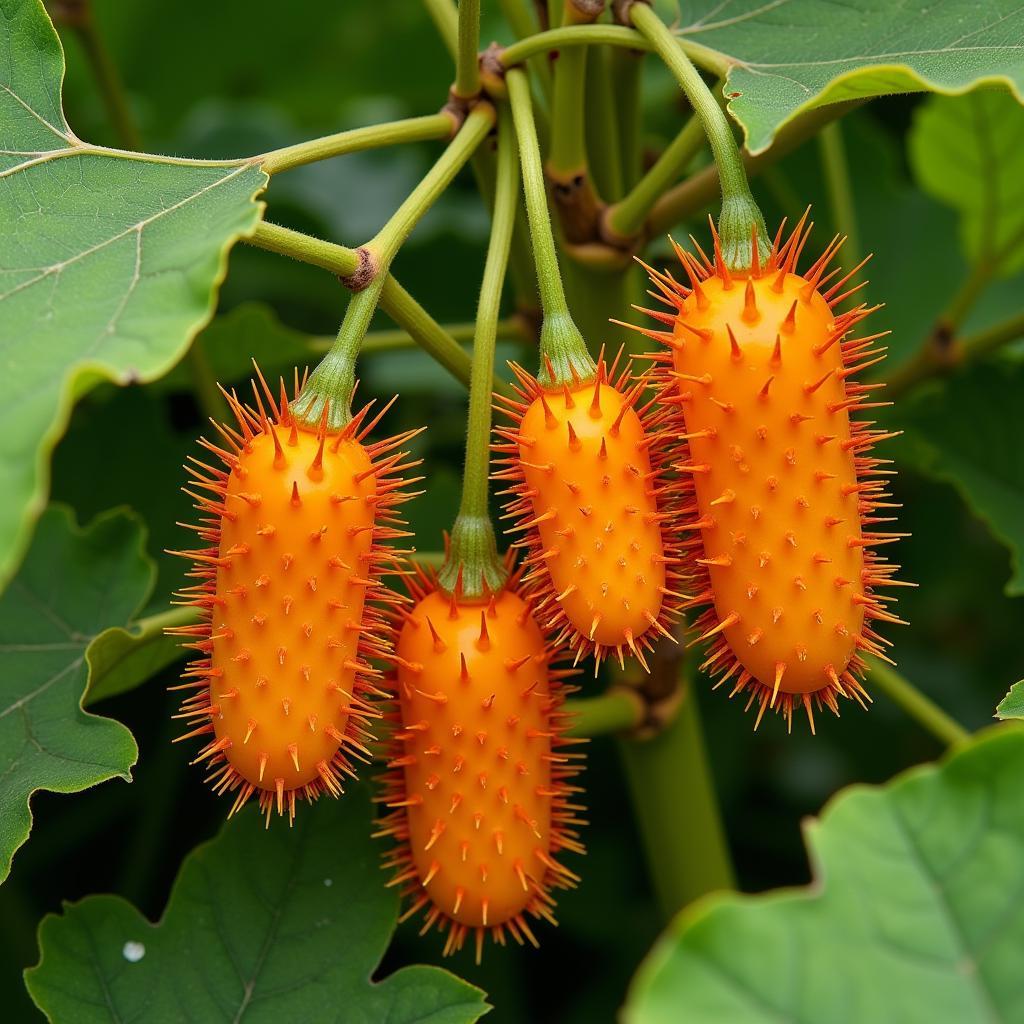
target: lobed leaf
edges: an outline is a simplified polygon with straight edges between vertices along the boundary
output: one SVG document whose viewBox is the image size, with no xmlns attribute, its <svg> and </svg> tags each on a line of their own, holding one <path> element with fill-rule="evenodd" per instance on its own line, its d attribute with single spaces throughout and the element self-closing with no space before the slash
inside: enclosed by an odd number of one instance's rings
<svg viewBox="0 0 1024 1024">
<path fill-rule="evenodd" d="M 0 883 L 7 877 L 15 851 L 28 838 L 31 828 L 30 797 L 39 789 L 70 794 L 116 777 L 129 781 L 138 750 L 130 732 L 120 723 L 84 712 L 81 704 L 87 687 L 92 640 L 111 624 L 129 622 L 152 587 L 154 568 L 144 551 L 144 533 L 138 520 L 121 510 L 98 516 L 85 530 L 76 527 L 69 509 L 53 506 L 41 517 L 31 548 L 19 572 L 0 599 Z"/>
<path fill-rule="evenodd" d="M 45 918 L 39 928 L 40 961 L 24 975 L 30 995 L 51 1021 L 84 1024 L 129 1020 L 176 1022 L 251 1022 L 308 1021 L 323 1024 L 471 1024 L 489 1010 L 482 992 L 446 971 L 428 966 L 406 967 L 378 981 L 371 980 L 393 932 L 398 914 L 398 894 L 384 885 L 371 832 L 370 803 L 365 785 L 348 791 L 340 804 L 326 799 L 302 811 L 292 829 L 276 824 L 266 831 L 261 816 L 249 807 L 224 827 L 217 838 L 193 850 L 184 861 L 160 922 L 152 924 L 125 900 L 109 895 L 92 896 Z"/>
<path fill-rule="evenodd" d="M 755 154 L 769 147 L 777 131 L 798 114 L 829 103 L 913 91 L 960 93 L 982 82 L 999 82 L 1011 88 L 1019 100 L 1024 89 L 1024 55 L 1019 42 L 1024 35 L 1024 10 L 1013 0 L 991 0 L 983 5 L 970 0 L 944 0 L 925 9 L 916 0 L 848 0 L 840 5 L 827 0 L 705 0 L 685 6 L 680 36 L 707 49 L 705 64 L 728 68 L 724 91 L 730 110 L 744 129 L 748 148 Z"/>
<path fill-rule="evenodd" d="M 970 262 L 990 264 L 997 273 L 1007 275 L 1024 266 L 1024 109 L 1007 91 L 981 88 L 960 97 L 932 97 L 915 111 L 914 123 L 909 138 L 909 159 L 920 188 L 959 212 L 965 253 Z"/>
<path fill-rule="evenodd" d="M 263 206 L 255 200 L 266 184 L 267 176 L 254 163 L 190 161 L 110 150 L 85 144 L 68 127 L 60 102 L 64 63 L 62 48 L 40 0 L 0 0 L 0 207 L 0 351 L 8 397 L 0 412 L 0 563 L 0 584 L 11 574 L 28 544 L 32 522 L 46 502 L 49 454 L 66 425 L 72 401 L 101 379 L 126 384 L 158 378 L 180 358 L 195 334 L 211 315 L 231 244 L 256 228 Z"/>
<path fill-rule="evenodd" d="M 904 1024 L 993 1020 L 1021 1021 L 1019 951 L 1024 940 L 1024 788 L 1024 730 L 1006 726 L 995 728 L 956 751 L 944 764 L 913 769 L 883 787 L 856 786 L 841 793 L 805 831 L 816 880 L 809 888 L 754 896 L 732 895 L 708 899 L 680 915 L 636 975 L 623 1015 L 627 1024 L 674 1024 L 679 1021 L 751 1024 L 803 1021 L 825 1024 L 854 1021 L 898 1021 Z"/>
</svg>

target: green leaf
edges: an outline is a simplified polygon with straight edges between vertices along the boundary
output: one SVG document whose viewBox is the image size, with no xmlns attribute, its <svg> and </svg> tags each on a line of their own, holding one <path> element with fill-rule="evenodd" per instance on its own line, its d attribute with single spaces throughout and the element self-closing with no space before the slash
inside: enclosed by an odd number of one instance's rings
<svg viewBox="0 0 1024 1024">
<path fill-rule="evenodd" d="M 685 6 L 703 11 L 678 31 L 685 38 L 710 50 L 711 63 L 728 67 L 724 91 L 730 111 L 744 128 L 748 148 L 755 154 L 769 147 L 777 130 L 800 113 L 829 103 L 910 91 L 962 92 L 981 82 L 1002 82 L 1019 94 L 1024 88 L 1024 65 L 1019 42 L 1024 35 L 1024 10 L 1013 0 L 991 0 L 983 5 L 970 0 L 949 0 L 929 6 L 926 12 L 916 0 L 848 0 L 840 5 L 828 0 L 729 0 L 725 3 L 708 1 Z"/>
<path fill-rule="evenodd" d="M 905 430 L 905 436 L 892 444 L 899 463 L 911 463 L 923 472 L 954 485 L 970 507 L 1011 551 L 1012 575 L 1005 588 L 1009 596 L 1024 595 L 1024 447 L 1014 441 L 1024 435 L 1024 405 L 1019 398 L 1024 392 L 1024 364 L 1009 362 L 978 363 L 935 386 L 925 389 L 901 401 L 892 418 Z"/>
<path fill-rule="evenodd" d="M 933 97 L 917 108 L 909 142 L 909 157 L 917 180 L 923 190 L 960 212 L 964 251 L 971 263 L 988 263 L 1001 274 L 1010 274 L 1024 265 L 1024 110 L 1010 94 L 1002 90 L 980 89 L 960 97 Z"/>
<path fill-rule="evenodd" d="M 121 510 L 98 517 L 85 529 L 77 528 L 68 509 L 54 506 L 43 515 L 23 566 L 0 599 L 0 883 L 7 877 L 14 852 L 28 837 L 31 827 L 30 796 L 39 789 L 62 793 L 74 793 L 117 776 L 131 782 L 130 770 L 138 757 L 132 734 L 120 723 L 83 712 L 82 699 L 87 686 L 89 645 L 107 626 L 129 621 L 150 591 L 154 570 L 143 549 L 144 534 L 138 520 Z"/>
<path fill-rule="evenodd" d="M 185 859 L 160 922 L 152 924 L 127 902 L 111 895 L 92 896 L 44 919 L 39 929 L 40 962 L 25 975 L 30 996 L 55 1024 L 99 1024 L 112 1021 L 145 1020 L 165 1024 L 246 1020 L 252 1024 L 300 1021 L 357 1024 L 470 1024 L 488 1011 L 482 992 L 445 971 L 427 966 L 406 967 L 376 983 L 370 980 L 387 946 L 397 919 L 398 895 L 384 885 L 377 846 L 372 840 L 367 787 L 357 785 L 338 803 L 328 799 L 302 810 L 293 829 L 274 826 L 265 831 L 262 817 L 251 807 L 227 824 L 216 839 L 197 848 Z"/>
<path fill-rule="evenodd" d="M 882 787 L 854 787 L 841 793 L 805 831 L 816 880 L 809 888 L 750 897 L 736 894 L 709 899 L 680 914 L 633 980 L 624 1016 L 627 1024 L 727 1021 L 731 1024 L 779 1024 L 783 1021 L 832 1022 L 898 1021 L 902 1024 L 1024 1020 L 1020 991 L 1019 951 L 1024 941 L 1024 903 L 1019 899 L 1024 873 L 1024 729 L 1000 726 L 961 748 L 942 765 L 915 768 Z"/>
<path fill-rule="evenodd" d="M 72 401 L 101 379 L 124 384 L 157 378 L 179 359 L 195 334 L 211 315 L 231 244 L 256 228 L 263 206 L 255 200 L 268 178 L 254 164 L 196 162 L 108 150 L 81 142 L 68 127 L 59 103 L 64 65 L 60 43 L 39 0 L 0 0 L 0 217 L 6 229 L 0 253 L 0 352 L 7 398 L 0 412 L 0 494 L 0 584 L 13 571 L 29 540 L 32 520 L 46 503 L 48 456 L 66 425 Z"/>
<path fill-rule="evenodd" d="M 996 717 L 1002 720 L 1015 719 L 1024 719 L 1024 680 L 1014 683 L 1010 690 L 996 708 Z"/>
</svg>

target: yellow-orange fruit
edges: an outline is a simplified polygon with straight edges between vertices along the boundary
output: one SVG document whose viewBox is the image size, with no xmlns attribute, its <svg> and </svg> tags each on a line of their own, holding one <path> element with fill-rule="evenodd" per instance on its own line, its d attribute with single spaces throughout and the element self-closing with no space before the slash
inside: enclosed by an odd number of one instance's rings
<svg viewBox="0 0 1024 1024">
<path fill-rule="evenodd" d="M 215 792 L 236 792 L 231 815 L 256 794 L 268 820 L 273 808 L 294 818 L 296 795 L 311 801 L 325 791 L 340 795 L 343 775 L 353 775 L 349 755 L 366 759 L 367 720 L 380 716 L 365 699 L 374 691 L 368 658 L 390 651 L 389 626 L 376 606 L 386 596 L 380 570 L 398 554 L 381 547 L 381 541 L 401 535 L 394 527 L 393 507 L 404 498 L 389 473 L 399 470 L 403 455 L 392 450 L 409 436 L 366 446 L 365 409 L 339 435 L 304 429 L 294 422 L 282 387 L 280 407 L 264 384 L 268 413 L 254 384 L 255 410 L 228 396 L 239 428 L 219 427 L 225 447 L 199 442 L 223 461 L 223 471 L 192 458 L 187 467 L 197 491 L 188 490 L 204 517 L 195 529 L 207 546 L 181 553 L 196 563 L 191 575 L 201 581 L 178 596 L 203 610 L 203 622 L 176 630 L 198 654 L 178 688 L 187 693 L 180 715 L 192 728 L 185 734 L 206 739 L 197 761 L 208 763 Z"/>
<path fill-rule="evenodd" d="M 562 749 L 572 741 L 563 736 L 564 671 L 552 670 L 550 653 L 528 603 L 509 587 L 483 604 L 449 598 L 424 576 L 425 588 L 413 585 L 416 602 L 402 627 L 396 645 L 396 728 L 382 802 L 392 811 L 383 819 L 381 831 L 399 841 L 385 863 L 411 902 L 406 916 L 426 907 L 426 923 L 447 931 L 445 954 L 461 948 L 468 933 L 475 932 L 478 960 L 485 932 L 503 943 L 506 928 L 517 941 L 537 943 L 526 916 L 554 921 L 551 888 L 573 885 L 577 877 L 555 859 L 562 849 L 581 853 L 568 778 L 576 773 L 576 757 Z"/>
<path fill-rule="evenodd" d="M 777 240 L 767 264 L 739 277 L 722 264 L 716 236 L 714 261 L 676 250 L 691 283 L 685 288 L 670 275 L 653 273 L 653 279 L 672 312 L 654 314 L 672 329 L 650 333 L 667 343 L 660 375 L 661 395 L 677 412 L 679 509 L 696 531 L 691 548 L 700 573 L 694 602 L 710 605 L 696 623 L 704 640 L 712 640 L 706 664 L 759 705 L 758 722 L 766 707 L 780 709 L 790 721 L 794 703 L 804 706 L 813 730 L 813 707 L 837 708 L 837 696 L 863 700 L 861 651 L 883 654 L 871 620 L 899 621 L 885 608 L 875 589 L 891 584 L 894 569 L 870 549 L 899 535 L 875 531 L 885 499 L 882 462 L 866 454 L 883 433 L 850 420 L 850 412 L 877 406 L 865 399 L 872 385 L 854 384 L 853 376 L 882 359 L 884 350 L 871 348 L 881 335 L 851 339 L 847 333 L 872 310 L 862 305 L 842 314 L 835 311 L 849 275 L 825 289 L 825 271 L 840 245 L 838 238 L 802 276 L 795 265 L 807 237 L 803 221 L 784 245 Z"/>
<path fill-rule="evenodd" d="M 659 635 L 669 636 L 679 605 L 673 513 L 659 506 L 659 460 L 649 410 L 639 413 L 633 408 L 648 380 L 630 382 L 628 370 L 616 382 L 614 365 L 609 373 L 602 358 L 595 381 L 546 392 L 534 378 L 516 365 L 520 400 L 505 401 L 515 428 L 498 430 L 502 469 L 495 477 L 511 481 L 506 518 L 513 522 L 507 531 L 527 550 L 525 586 L 546 629 L 554 633 L 554 645 L 572 648 L 577 659 L 592 652 L 598 661 L 611 649 L 621 660 L 629 650 L 646 666 L 644 654 Z"/>
</svg>

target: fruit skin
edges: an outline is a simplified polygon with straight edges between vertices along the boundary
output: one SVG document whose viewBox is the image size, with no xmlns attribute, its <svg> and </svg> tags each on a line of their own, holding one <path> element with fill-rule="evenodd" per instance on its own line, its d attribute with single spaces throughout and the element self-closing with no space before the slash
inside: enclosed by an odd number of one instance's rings
<svg viewBox="0 0 1024 1024">
<path fill-rule="evenodd" d="M 741 276 L 726 271 L 715 236 L 715 261 L 676 250 L 691 285 L 682 286 L 669 274 L 650 273 L 670 313 L 650 312 L 672 329 L 645 333 L 664 342 L 668 351 L 657 356 L 659 397 L 676 411 L 678 507 L 695 533 L 689 546 L 698 575 L 693 603 L 709 605 L 695 624 L 702 640 L 712 640 L 705 665 L 721 676 L 717 685 L 733 679 L 733 694 L 745 691 L 759 704 L 757 723 L 768 706 L 791 718 L 794 705 L 802 705 L 814 730 L 813 709 L 825 706 L 838 714 L 837 696 L 864 701 L 862 651 L 884 657 L 873 620 L 897 622 L 875 590 L 895 583 L 892 566 L 870 548 L 900 536 L 873 529 L 886 503 L 884 461 L 867 455 L 875 441 L 893 436 L 849 420 L 849 412 L 884 405 L 864 400 L 875 385 L 853 384 L 851 377 L 881 360 L 884 349 L 870 348 L 882 334 L 850 340 L 848 331 L 872 311 L 862 304 L 846 313 L 834 312 L 850 273 L 825 291 L 825 272 L 841 243 L 837 238 L 802 276 L 795 269 L 809 231 L 802 222 L 783 245 L 780 231 L 767 264 Z"/>
<path fill-rule="evenodd" d="M 568 688 L 561 681 L 572 672 L 551 669 L 551 652 L 527 602 L 516 591 L 516 580 L 487 602 L 462 601 L 445 595 L 424 572 L 412 588 L 416 604 L 406 615 L 396 645 L 394 732 L 381 801 L 392 812 L 383 817 L 379 834 L 393 836 L 398 844 L 384 861 L 410 902 L 406 917 L 426 907 L 425 930 L 435 924 L 447 932 L 445 955 L 461 948 L 469 932 L 475 933 L 478 960 L 486 931 L 503 944 L 506 928 L 517 942 L 537 943 L 526 916 L 554 921 L 551 888 L 571 886 L 579 879 L 555 859 L 560 850 L 583 853 L 575 830 L 577 805 L 569 801 L 578 790 L 566 783 L 578 771 L 579 754 L 566 753 L 565 746 L 581 742 L 564 737 L 566 714 L 560 710 Z"/>
<path fill-rule="evenodd" d="M 674 514 L 660 502 L 661 449 L 656 447 L 658 420 L 650 407 L 637 412 L 633 407 L 649 382 L 644 377 L 632 381 L 629 369 L 616 380 L 615 365 L 609 369 L 601 357 L 595 381 L 548 392 L 521 367 L 514 365 L 520 401 L 506 401 L 506 412 L 515 423 L 513 429 L 498 429 L 499 479 L 510 481 L 505 518 L 513 521 L 507 532 L 527 549 L 525 587 L 556 647 L 569 646 L 577 659 L 593 653 L 597 662 L 613 650 L 621 661 L 628 650 L 646 667 L 645 653 L 659 636 L 669 637 L 683 596 L 676 591 L 679 579 Z"/>
<path fill-rule="evenodd" d="M 205 516 L 195 530 L 208 546 L 178 553 L 195 561 L 192 576 L 202 581 L 178 595 L 202 611 L 202 623 L 174 630 L 198 656 L 186 669 L 181 717 L 190 727 L 185 737 L 202 736 L 206 741 L 196 761 L 206 761 L 214 791 L 236 793 L 229 817 L 256 794 L 268 821 L 273 809 L 293 820 L 297 795 L 312 801 L 325 791 L 341 795 L 343 775 L 355 776 L 349 757 L 367 760 L 368 721 L 380 715 L 366 699 L 377 693 L 368 659 L 389 653 L 391 628 L 378 605 L 389 600 L 380 574 L 400 553 L 383 548 L 381 541 L 405 535 L 394 528 L 393 508 L 405 498 L 391 473 L 400 472 L 403 453 L 393 452 L 409 435 L 366 446 L 365 409 L 338 435 L 301 428 L 292 418 L 283 386 L 279 406 L 263 382 L 269 416 L 254 383 L 256 409 L 243 406 L 234 395 L 226 395 L 239 428 L 218 427 L 226 447 L 199 442 L 223 461 L 224 471 L 190 458 L 196 508 Z"/>
</svg>

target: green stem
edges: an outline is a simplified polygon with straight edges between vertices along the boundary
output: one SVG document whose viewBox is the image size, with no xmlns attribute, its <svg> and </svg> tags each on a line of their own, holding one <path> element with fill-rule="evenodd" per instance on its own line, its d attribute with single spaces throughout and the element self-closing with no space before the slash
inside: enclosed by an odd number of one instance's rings
<svg viewBox="0 0 1024 1024">
<path fill-rule="evenodd" d="M 572 737 L 593 737 L 629 731 L 640 725 L 643 720 L 645 712 L 644 702 L 631 686 L 615 686 L 599 696 L 568 699 L 564 709 L 572 715 L 566 733 Z"/>
<path fill-rule="evenodd" d="M 551 140 L 547 163 L 548 174 L 556 181 L 587 173 L 587 159 L 585 133 L 585 108 L 587 47 L 574 47 L 561 54 L 555 65 L 551 114 Z"/>
<path fill-rule="evenodd" d="M 271 151 L 253 159 L 270 175 L 315 162 L 341 155 L 399 144 L 451 138 L 455 125 L 451 114 L 441 113 L 411 118 L 353 129 Z"/>
<path fill-rule="evenodd" d="M 607 51 L 620 151 L 620 160 L 623 192 L 632 189 L 641 176 L 643 151 L 641 133 L 642 123 L 641 116 L 642 54 L 634 51 L 612 48 Z M 614 198 L 621 198 L 622 193 L 617 193 Z"/>
<path fill-rule="evenodd" d="M 203 415 L 209 419 L 221 422 L 228 418 L 228 406 L 217 385 L 214 373 L 206 352 L 199 344 L 193 342 L 188 349 L 184 361 L 192 381 L 196 402 Z"/>
<path fill-rule="evenodd" d="M 722 257 L 728 268 L 739 271 L 749 269 L 753 263 L 752 232 L 757 231 L 758 261 L 763 265 L 770 253 L 770 241 L 763 217 L 751 193 L 740 151 L 727 116 L 689 58 L 680 46 L 678 40 L 655 12 L 646 3 L 635 3 L 629 9 L 629 15 L 634 25 L 651 43 L 655 50 L 674 75 L 690 102 L 705 131 L 718 169 L 722 195 L 722 205 L 719 223 Z"/>
<path fill-rule="evenodd" d="M 711 203 L 719 190 L 719 173 L 716 165 L 711 165 L 669 190 L 656 203 L 647 222 L 647 232 L 652 237 L 662 234 Z M 752 177 L 790 153 L 824 126 L 848 113 L 864 101 L 853 100 L 815 108 L 786 125 L 777 135 L 772 147 L 754 156 L 746 152 L 743 158 L 748 176 Z"/>
<path fill-rule="evenodd" d="M 507 269 L 515 220 L 519 182 L 516 142 L 509 112 L 505 110 L 499 120 L 497 175 L 491 231 L 478 304 L 470 389 L 465 462 L 460 507 L 452 531 L 448 557 L 438 577 L 440 588 L 454 594 L 461 580 L 461 594 L 469 600 L 500 592 L 508 575 L 504 562 L 498 554 L 494 531 L 488 509 L 488 492 L 492 391 L 496 337 L 503 285 Z"/>
<path fill-rule="evenodd" d="M 705 137 L 703 127 L 697 117 L 692 117 L 662 153 L 654 164 L 640 179 L 626 196 L 609 208 L 605 215 L 607 227 L 614 235 L 629 240 L 640 233 L 648 217 L 658 200 L 686 169 L 703 146 Z"/>
<path fill-rule="evenodd" d="M 960 362 L 967 362 L 991 353 L 1006 344 L 1024 336 L 1024 311 L 1000 323 L 962 338 L 960 342 L 961 355 Z"/>
<path fill-rule="evenodd" d="M 455 136 L 427 174 L 403 202 L 374 238 L 363 247 L 377 263 L 374 274 L 386 274 L 391 261 L 414 227 L 448 186 L 494 125 L 495 112 L 490 103 L 481 102 L 474 107 Z"/>
<path fill-rule="evenodd" d="M 868 657 L 869 682 L 886 695 L 924 728 L 945 745 L 952 746 L 965 742 L 970 738 L 970 733 L 895 670 L 877 659 Z"/>
<path fill-rule="evenodd" d="M 470 358 L 461 347 L 399 283 L 392 274 L 387 274 L 381 298 L 381 307 L 420 347 L 464 384 L 468 384 L 470 373 Z M 261 248 L 325 269 L 342 278 L 349 278 L 360 265 L 360 257 L 357 251 L 267 222 L 262 222 L 246 241 Z M 495 380 L 495 390 L 507 395 L 511 393 L 503 382 Z"/>
<path fill-rule="evenodd" d="M 83 15 L 75 19 L 72 23 L 86 56 L 116 135 L 124 149 L 136 151 L 141 148 L 140 133 L 127 101 L 122 81 L 103 38 L 97 29 L 91 8 L 87 6 Z"/>
<path fill-rule="evenodd" d="M 570 315 L 560 274 L 548 207 L 545 184 L 528 82 L 523 70 L 511 69 L 506 78 L 519 147 L 524 193 L 543 312 L 540 346 L 541 360 L 540 378 L 546 385 L 555 387 L 573 380 L 592 380 L 596 371 L 585 342 Z M 554 375 L 548 373 L 547 364 L 549 359 Z"/>
<path fill-rule="evenodd" d="M 480 0 L 459 0 L 457 16 L 458 20 L 458 31 L 456 65 L 456 74 L 454 86 L 454 94 L 461 99 L 471 99 L 480 93 L 480 78 L 478 60 L 480 36 Z"/>
<path fill-rule="evenodd" d="M 356 383 L 355 366 L 362 342 L 378 306 L 387 276 L 386 272 L 376 276 L 367 287 L 353 294 L 349 301 L 336 341 L 314 370 L 299 396 L 292 402 L 291 411 L 296 420 L 310 429 L 315 429 L 324 422 L 328 433 L 339 433 L 351 421 L 351 401 Z"/>
<path fill-rule="evenodd" d="M 978 262 L 950 301 L 938 322 L 947 332 L 951 333 L 957 330 L 995 274 L 996 267 L 992 260 L 983 260 Z"/>
<path fill-rule="evenodd" d="M 458 25 L 458 14 L 451 0 L 422 0 L 446 48 L 453 59 L 457 59 L 459 30 Z"/>
<path fill-rule="evenodd" d="M 417 342 L 404 329 L 384 329 L 368 332 L 363 341 L 362 355 L 390 352 L 416 346 Z M 497 325 L 497 336 L 499 340 L 527 342 L 528 338 L 523 325 L 517 318 L 500 319 Z M 474 322 L 458 322 L 442 325 L 442 328 L 450 338 L 461 345 L 473 341 L 476 326 Z M 333 343 L 334 338 L 313 338 L 310 342 L 310 350 L 323 352 L 327 351 Z"/>
<path fill-rule="evenodd" d="M 616 83 L 611 73 L 610 58 L 613 52 L 606 47 L 591 48 L 587 67 L 586 90 L 588 101 L 586 108 L 586 136 L 590 173 L 598 193 L 609 200 L 619 199 L 623 192 L 622 149 L 614 91 Z"/>
<path fill-rule="evenodd" d="M 500 0 L 500 5 L 504 16 L 517 40 L 533 37 L 539 31 L 535 9 L 529 0 Z M 544 96 L 550 98 L 552 90 L 552 78 L 547 56 L 542 53 L 530 59 L 529 66 L 532 77 L 539 83 Z"/>
<path fill-rule="evenodd" d="M 657 900 L 665 921 L 703 894 L 735 887 L 731 863 L 704 746 L 695 689 L 691 682 L 685 682 L 679 712 L 665 730 L 648 740 L 622 739 L 620 746 L 641 838 L 645 848 Z"/>
<path fill-rule="evenodd" d="M 502 64 L 509 69 L 534 56 L 556 50 L 560 52 L 575 46 L 590 45 L 606 45 L 640 51 L 649 51 L 655 49 L 654 45 L 639 32 L 625 27 L 606 24 L 589 24 L 551 29 L 528 37 L 505 48 L 502 54 Z M 682 38 L 675 41 L 678 45 L 697 66 L 715 75 L 722 76 L 729 70 L 729 61 L 725 56 L 690 39 Z"/>
<path fill-rule="evenodd" d="M 856 211 L 845 145 L 841 125 L 836 121 L 825 127 L 818 137 L 820 153 L 834 226 L 836 231 L 847 238 L 844 246 L 845 262 L 852 267 L 860 263 L 860 246 Z"/>
</svg>

